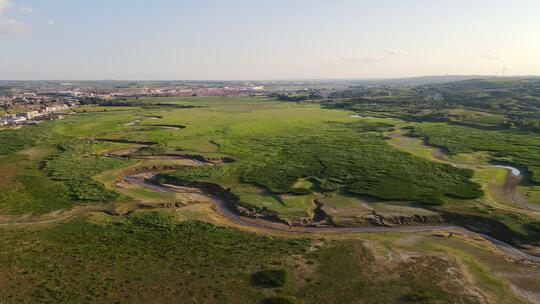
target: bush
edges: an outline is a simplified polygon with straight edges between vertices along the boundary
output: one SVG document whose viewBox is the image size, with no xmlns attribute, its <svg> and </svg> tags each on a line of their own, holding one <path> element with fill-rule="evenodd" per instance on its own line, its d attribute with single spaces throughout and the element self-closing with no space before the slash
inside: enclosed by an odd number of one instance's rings
<svg viewBox="0 0 540 304">
<path fill-rule="evenodd" d="M 174 216 L 170 214 L 166 214 L 161 212 L 143 212 L 139 213 L 135 213 L 131 215 L 128 219 L 129 222 L 134 225 L 139 226 L 151 228 L 170 229 L 174 228 Z"/>
<path fill-rule="evenodd" d="M 535 222 L 531 222 L 527 224 L 527 226 L 529 229 L 540 233 L 540 221 L 533 221 Z"/>
<path fill-rule="evenodd" d="M 213 177 L 217 177 L 223 174 L 222 167 L 220 166 L 200 166 L 202 167 L 184 168 L 175 172 L 162 173 L 158 175 L 158 181 L 161 183 L 169 183 L 179 185 L 186 183 L 184 182 L 199 181 L 204 179 L 208 179 Z"/>
<path fill-rule="evenodd" d="M 288 275 L 286 271 L 281 269 L 274 269 L 272 270 L 264 270 L 254 273 L 252 277 L 252 280 L 255 285 L 266 287 L 280 287 L 284 285 L 288 279 Z"/>
<path fill-rule="evenodd" d="M 263 303 L 264 304 L 298 304 L 301 302 L 299 301 L 293 297 L 288 297 L 278 296 L 280 297 L 269 298 L 264 300 Z"/>
<path fill-rule="evenodd" d="M 412 292 L 405 296 L 405 300 L 409 303 L 425 304 L 430 303 L 434 303 L 432 302 L 438 298 L 432 293 L 428 291 L 424 290 L 417 290 Z"/>
<path fill-rule="evenodd" d="M 308 189 L 304 188 L 293 188 L 291 192 L 294 194 L 299 195 L 307 195 L 312 193 L 312 191 Z"/>
</svg>

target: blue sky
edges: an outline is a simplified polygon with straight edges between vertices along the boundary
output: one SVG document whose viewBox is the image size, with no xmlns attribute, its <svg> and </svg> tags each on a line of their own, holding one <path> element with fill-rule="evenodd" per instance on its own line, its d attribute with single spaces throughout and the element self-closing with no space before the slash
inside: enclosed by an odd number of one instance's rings
<svg viewBox="0 0 540 304">
<path fill-rule="evenodd" d="M 327 0 L 278 0 L 266 1 L 244 0 L 199 0 L 195 1 L 169 0 L 108 0 L 79 1 L 67 0 L 0 0 L 0 79 L 286 79 L 327 78 L 382 78 L 442 74 L 500 74 L 505 66 L 508 75 L 540 75 L 540 1 L 534 0 L 466 0 L 407 0 L 397 1 Z"/>
</svg>

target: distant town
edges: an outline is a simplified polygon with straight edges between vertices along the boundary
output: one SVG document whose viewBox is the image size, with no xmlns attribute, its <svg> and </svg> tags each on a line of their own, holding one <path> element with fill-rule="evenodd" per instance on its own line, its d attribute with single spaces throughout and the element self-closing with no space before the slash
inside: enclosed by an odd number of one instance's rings
<svg viewBox="0 0 540 304">
<path fill-rule="evenodd" d="M 141 85 L 137 83 L 110 83 L 106 82 L 91 86 L 86 83 L 62 83 L 52 84 L 48 82 L 33 82 L 31 83 L 18 83 L 6 85 L 4 89 L 0 86 L 0 126 L 16 126 L 38 124 L 44 121 L 60 119 L 71 113 L 73 108 L 82 104 L 116 100 L 126 98 L 157 97 L 221 96 L 255 96 L 264 94 L 264 86 L 247 84 L 239 85 L 224 85 L 192 84 L 176 86 L 164 85 L 157 87 L 153 84 Z"/>
<path fill-rule="evenodd" d="M 243 82 L 131 82 L 110 81 L 90 82 L 72 82 L 68 83 L 43 81 L 27 82 L 13 82 L 5 81 L 0 83 L 0 127 L 9 126 L 18 126 L 38 124 L 44 121 L 61 119 L 72 113 L 73 108 L 86 104 L 97 104 L 130 98 L 159 97 L 188 97 L 205 96 L 228 97 L 237 96 L 241 97 L 272 96 L 301 93 L 307 95 L 322 92 L 319 88 L 320 83 L 298 82 L 267 82 L 263 83 Z"/>
<path fill-rule="evenodd" d="M 10 125 L 12 126 L 38 124 L 44 121 L 61 119 L 67 114 L 71 113 L 70 109 L 79 105 L 76 100 L 49 99 L 42 97 L 34 93 L 25 93 L 6 97 L 0 96 L 0 103 L 2 106 L 4 112 L 7 113 L 0 116 L 0 127 Z"/>
<path fill-rule="evenodd" d="M 232 97 L 269 97 L 284 101 L 296 102 L 313 101 L 330 102 L 344 98 L 364 98 L 366 102 L 370 102 L 375 98 L 395 98 L 392 96 L 403 94 L 395 86 L 400 85 L 421 85 L 427 83 L 447 82 L 474 78 L 474 76 L 461 76 L 430 76 L 404 79 L 356 80 L 243 81 L 81 81 L 0 81 L 0 127 L 15 127 L 38 124 L 44 121 L 61 119 L 74 112 L 73 108 L 84 105 L 120 106 L 125 99 L 140 99 L 140 104 L 144 103 L 144 98 L 157 97 L 195 97 L 199 96 Z M 420 86 L 416 94 L 430 96 L 435 99 L 442 99 L 439 93 L 424 92 Z M 337 107 L 344 106 L 339 104 L 333 104 Z"/>
</svg>

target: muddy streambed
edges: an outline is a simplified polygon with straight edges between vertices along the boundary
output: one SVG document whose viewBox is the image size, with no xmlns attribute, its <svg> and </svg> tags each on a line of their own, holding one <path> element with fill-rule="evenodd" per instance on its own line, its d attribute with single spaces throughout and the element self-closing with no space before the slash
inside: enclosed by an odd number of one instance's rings
<svg viewBox="0 0 540 304">
<path fill-rule="evenodd" d="M 505 178 L 505 181 L 503 187 L 503 195 L 507 201 L 512 202 L 514 205 L 534 211 L 540 212 L 540 205 L 529 203 L 526 198 L 525 198 L 516 191 L 518 186 L 523 183 L 524 177 L 520 169 L 511 166 L 505 165 L 491 165 L 492 167 L 506 169 L 508 172 Z"/>
<path fill-rule="evenodd" d="M 311 227 L 307 226 L 301 227 L 293 227 L 278 223 L 265 219 L 254 219 L 240 215 L 234 203 L 227 199 L 231 194 L 217 185 L 211 185 L 211 188 L 220 188 L 215 191 L 209 191 L 204 187 L 195 187 L 198 192 L 205 193 L 214 204 L 218 212 L 232 222 L 239 225 L 250 227 L 259 228 L 271 232 L 308 233 L 348 233 L 371 232 L 416 232 L 446 230 L 455 230 L 470 231 L 454 224 L 406 226 L 383 227 L 379 226 L 363 227 Z M 139 187 L 143 187 L 158 192 L 178 192 L 177 186 L 160 184 L 155 181 L 155 177 L 159 172 L 154 171 L 150 176 L 146 176 L 138 174 L 127 174 L 122 177 L 125 181 Z M 540 258 L 530 255 L 519 249 L 509 244 L 479 233 L 488 240 L 503 251 L 511 254 L 516 257 L 523 258 L 540 262 Z M 206 160 L 203 162 L 193 162 L 191 166 L 210 165 L 214 165 L 217 163 Z M 160 156 L 168 159 L 173 158 L 177 159 L 186 158 L 192 161 L 194 157 L 177 155 L 173 156 Z M 130 147 L 136 149 L 129 151 L 134 155 L 134 150 L 153 143 L 142 143 L 138 142 L 135 147 Z M 517 177 L 514 174 L 520 170 L 510 170 L 515 168 L 506 165 L 505 168 L 509 170 L 509 176 Z M 125 155 L 127 158 L 131 155 Z M 153 156 L 159 159 L 159 156 Z"/>
<path fill-rule="evenodd" d="M 540 205 L 530 203 L 516 191 L 518 186 L 523 183 L 524 177 L 521 170 L 515 167 L 506 164 L 464 163 L 450 160 L 446 157 L 446 153 L 439 147 L 427 145 L 421 138 L 408 136 L 401 132 L 392 132 L 387 134 L 390 137 L 406 141 L 414 141 L 415 145 L 432 150 L 433 157 L 440 161 L 451 165 L 455 167 L 466 168 L 476 167 L 479 168 L 495 168 L 506 169 L 508 172 L 505 178 L 504 184 L 502 187 L 502 191 L 504 199 L 507 202 L 518 207 L 534 211 L 540 212 Z M 399 144 L 394 145 L 400 148 Z"/>
<path fill-rule="evenodd" d="M 216 195 L 212 195 L 203 189 L 198 189 L 198 193 L 205 193 L 215 206 L 217 212 L 235 224 L 247 227 L 260 229 L 265 231 L 277 233 L 291 233 L 295 234 L 302 233 L 341 233 L 392 232 L 409 232 L 409 233 L 447 230 L 468 231 L 470 230 L 452 224 L 430 225 L 408 226 L 378 227 L 380 226 L 361 227 L 293 227 L 259 218 L 256 219 L 246 218 L 240 215 L 232 208 L 230 203 Z M 169 192 L 173 193 L 178 191 L 177 186 L 156 183 L 154 176 L 159 173 L 153 172 L 153 176 L 144 178 L 140 175 L 124 176 L 124 179 L 135 185 L 160 192 Z M 529 254 L 511 245 L 486 235 L 478 233 L 502 251 L 516 258 L 525 259 L 536 262 L 540 262 L 540 258 Z"/>
<path fill-rule="evenodd" d="M 511 175 L 516 176 L 521 176 L 521 171 L 518 169 L 517 168 L 505 165 L 493 165 L 493 167 L 499 168 L 503 168 L 509 170 Z"/>
</svg>

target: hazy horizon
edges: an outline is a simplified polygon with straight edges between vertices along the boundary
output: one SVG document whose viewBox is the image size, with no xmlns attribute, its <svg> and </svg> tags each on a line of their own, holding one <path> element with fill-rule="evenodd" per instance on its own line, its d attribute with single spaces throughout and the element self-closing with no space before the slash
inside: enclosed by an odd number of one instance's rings
<svg viewBox="0 0 540 304">
<path fill-rule="evenodd" d="M 227 1 L 177 1 L 167 0 L 130 2 L 125 0 L 81 2 L 62 0 L 43 1 L 31 0 L 0 0 L 0 41 L 1 47 L 0 80 L 149 80 L 206 80 L 210 81 L 281 80 L 363 80 L 455 75 L 488 76 L 535 76 L 540 74 L 540 41 L 538 34 L 540 2 L 531 0 L 513 1 L 426 1 L 380 1 L 373 3 L 366 1 L 274 1 L 267 3 L 237 0 Z"/>
<path fill-rule="evenodd" d="M 328 82 L 337 81 L 335 82 L 358 81 L 379 81 L 402 80 L 420 78 L 440 78 L 449 77 L 447 78 L 463 77 L 463 79 L 477 79 L 505 78 L 509 79 L 522 78 L 540 78 L 540 75 L 508 75 L 504 76 L 496 75 L 472 75 L 424 75 L 414 76 L 392 77 L 366 78 L 296 78 L 298 79 L 290 78 L 262 79 L 0 79 L 0 82 L 39 82 L 41 81 L 60 82 L 64 81 L 69 82 L 148 82 L 229 82 L 246 82 L 250 81 L 257 82 L 292 82 L 296 81 L 305 82 L 313 81 Z"/>
</svg>

